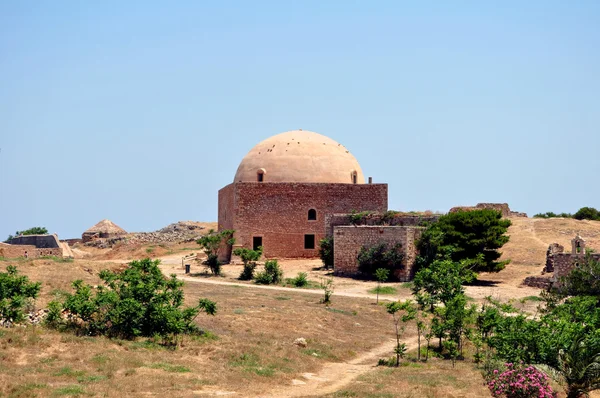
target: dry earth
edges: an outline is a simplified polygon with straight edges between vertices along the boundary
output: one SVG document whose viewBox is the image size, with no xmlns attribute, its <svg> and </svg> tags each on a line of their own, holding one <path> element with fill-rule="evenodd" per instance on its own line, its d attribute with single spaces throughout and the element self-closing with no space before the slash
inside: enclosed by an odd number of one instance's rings
<svg viewBox="0 0 600 398">
<path fill-rule="evenodd" d="M 375 296 L 367 292 L 377 285 L 373 282 L 333 277 L 335 289 L 332 306 L 328 308 L 319 303 L 322 290 L 285 287 L 265 287 L 237 280 L 241 265 L 226 265 L 223 278 L 206 277 L 202 267 L 191 260 L 200 252 L 194 243 L 151 245 L 123 245 L 110 250 L 80 246 L 73 249 L 78 258 L 71 262 L 58 262 L 50 260 L 0 261 L 0 269 L 12 263 L 25 275 L 44 283 L 41 296 L 37 303 L 40 307 L 69 289 L 71 280 L 82 279 L 89 283 L 96 283 L 99 269 L 121 267 L 132 259 L 147 257 L 161 258 L 164 273 L 175 273 L 185 279 L 186 302 L 191 304 L 202 296 L 218 302 L 219 312 L 217 317 L 199 317 L 199 324 L 210 332 L 207 338 L 185 340 L 183 346 L 174 352 L 143 341 L 130 342 L 71 335 L 34 327 L 0 330 L 0 396 L 15 397 L 44 396 L 150 396 L 167 394 L 172 396 L 221 395 L 267 397 L 308 396 L 434 397 L 449 396 L 475 397 L 489 396 L 478 370 L 468 361 L 459 363 L 454 370 L 447 361 L 432 360 L 425 364 L 410 362 L 398 369 L 375 367 L 378 358 L 392 355 L 393 331 L 390 317 L 382 306 L 374 305 Z M 504 247 L 504 258 L 513 259 L 504 271 L 496 274 L 481 274 L 479 284 L 467 287 L 467 295 L 477 302 L 490 295 L 502 300 L 519 299 L 524 309 L 535 310 L 535 303 L 525 298 L 539 294 L 538 289 L 520 286 L 524 277 L 541 273 L 548 245 L 556 241 L 568 248 L 572 237 L 579 232 L 592 248 L 600 249 L 600 223 L 562 219 L 537 219 L 515 218 L 509 231 L 512 240 Z M 281 260 L 285 277 L 293 277 L 299 272 L 307 272 L 311 281 L 316 282 L 332 275 L 316 260 Z M 390 283 L 398 292 L 383 299 L 410 298 L 410 285 Z M 402 338 L 414 349 L 415 331 L 409 328 Z M 292 344 L 299 337 L 307 338 L 308 346 L 304 348 Z M 192 275 L 184 275 L 184 263 L 192 263 Z"/>
</svg>

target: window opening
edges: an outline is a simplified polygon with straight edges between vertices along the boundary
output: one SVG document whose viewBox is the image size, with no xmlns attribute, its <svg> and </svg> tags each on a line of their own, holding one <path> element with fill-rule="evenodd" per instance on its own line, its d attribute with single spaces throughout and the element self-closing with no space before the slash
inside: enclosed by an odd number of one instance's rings
<svg viewBox="0 0 600 398">
<path fill-rule="evenodd" d="M 317 213 L 315 209 L 310 209 L 308 212 L 308 220 L 317 220 Z"/>
<path fill-rule="evenodd" d="M 315 235 L 311 234 L 308 234 L 304 236 L 304 248 L 307 249 L 314 249 L 315 247 Z"/>
<path fill-rule="evenodd" d="M 263 182 L 264 180 L 264 173 L 262 171 L 258 171 L 260 172 L 257 172 L 257 181 L 259 182 Z"/>
<path fill-rule="evenodd" d="M 254 238 L 253 236 L 253 250 L 258 250 L 258 248 L 263 246 L 263 244 L 262 237 L 255 236 Z"/>
</svg>

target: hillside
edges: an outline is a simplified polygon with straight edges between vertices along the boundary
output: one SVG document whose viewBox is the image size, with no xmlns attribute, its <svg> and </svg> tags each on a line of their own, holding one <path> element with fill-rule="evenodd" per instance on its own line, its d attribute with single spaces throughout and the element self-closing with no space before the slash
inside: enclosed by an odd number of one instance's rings
<svg viewBox="0 0 600 398">
<path fill-rule="evenodd" d="M 503 247 L 503 258 L 511 258 L 513 265 L 534 265 L 544 267 L 546 251 L 551 243 L 558 243 L 564 246 L 566 251 L 571 251 L 571 240 L 578 232 L 586 241 L 588 247 L 600 250 L 600 221 L 592 221 L 561 218 L 544 219 L 528 218 L 511 218 L 513 224 L 509 229 L 510 241 Z"/>
</svg>

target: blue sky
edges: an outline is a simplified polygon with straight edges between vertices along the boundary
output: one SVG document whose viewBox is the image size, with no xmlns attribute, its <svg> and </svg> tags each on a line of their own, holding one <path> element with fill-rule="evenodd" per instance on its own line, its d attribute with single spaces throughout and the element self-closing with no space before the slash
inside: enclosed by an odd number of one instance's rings
<svg viewBox="0 0 600 398">
<path fill-rule="evenodd" d="M 129 231 L 152 231 L 179 220 L 217 221 L 217 190 L 231 182 L 240 161 L 252 146 L 271 135 L 300 128 L 324 134 L 344 144 L 359 159 L 365 175 L 389 184 L 389 208 L 400 210 L 441 210 L 484 202 L 508 202 L 513 210 L 535 213 L 544 211 L 573 212 L 584 205 L 600 208 L 598 176 L 600 161 L 593 148 L 598 148 L 600 113 L 600 1 L 409 2 L 387 1 L 185 1 L 21 2 L 0 1 L 0 239 L 16 230 L 41 225 L 63 238 L 76 237 L 99 220 L 107 217 Z"/>
</svg>

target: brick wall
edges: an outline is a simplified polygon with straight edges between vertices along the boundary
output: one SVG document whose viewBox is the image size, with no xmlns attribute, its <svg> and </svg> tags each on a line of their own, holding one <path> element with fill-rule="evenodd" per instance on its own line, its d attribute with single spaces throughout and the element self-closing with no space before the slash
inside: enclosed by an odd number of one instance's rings
<svg viewBox="0 0 600 398">
<path fill-rule="evenodd" d="M 336 226 L 333 233 L 334 239 L 334 271 L 336 275 L 346 275 L 348 276 L 359 275 L 357 259 L 358 254 L 362 246 L 372 246 L 383 242 L 391 244 L 401 243 L 404 254 L 403 264 L 403 268 L 394 274 L 401 281 L 408 281 L 412 279 L 414 275 L 414 270 L 413 266 L 416 258 L 417 253 L 415 242 L 421 235 L 423 228 L 412 226 Z"/>
<path fill-rule="evenodd" d="M 253 236 L 262 237 L 265 258 L 318 258 L 318 243 L 326 234 L 326 216 L 336 213 L 348 213 L 353 210 L 383 212 L 387 211 L 387 184 L 339 184 L 317 183 L 255 183 L 249 182 L 232 184 L 219 191 L 219 225 L 236 230 L 236 246 L 252 247 Z M 305 234 L 315 235 L 315 249 L 304 249 Z M 316 221 L 308 220 L 308 209 L 315 209 L 317 213 Z M 233 219 L 231 225 L 227 220 L 231 215 Z"/>
</svg>

